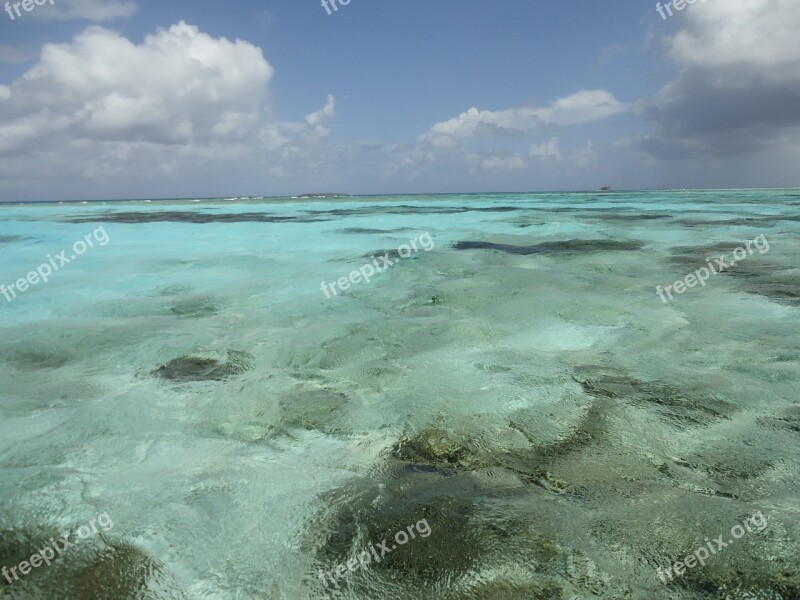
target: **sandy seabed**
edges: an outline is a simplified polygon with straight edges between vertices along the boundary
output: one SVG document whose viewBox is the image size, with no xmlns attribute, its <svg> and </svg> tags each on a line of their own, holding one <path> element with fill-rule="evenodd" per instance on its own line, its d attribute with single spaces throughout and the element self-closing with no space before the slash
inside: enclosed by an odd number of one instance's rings
<svg viewBox="0 0 800 600">
<path fill-rule="evenodd" d="M 736 191 L 390 197 L 303 201 L 105 203 L 0 207 L 0 282 L 9 283 L 102 226 L 110 239 L 11 301 L 0 298 L 0 501 L 0 567 L 15 567 L 61 536 L 105 512 L 115 525 L 9 584 L 0 578 L 0 598 L 297 599 L 751 599 L 800 599 L 800 372 L 800 191 L 744 190 Z M 665 304 L 655 292 L 762 234 L 770 245 Z M 388 252 L 398 260 L 390 269 L 329 299 L 320 288 Z M 333 582 L 323 576 L 385 539 L 397 548 Z M 726 546 L 664 583 L 663 572 L 723 535 Z M 436 247 L 400 259 L 395 250 L 427 231 Z M 431 535 L 394 544 L 395 534 L 425 519 Z M 731 530 L 758 513 L 767 521 L 733 540 Z"/>
</svg>

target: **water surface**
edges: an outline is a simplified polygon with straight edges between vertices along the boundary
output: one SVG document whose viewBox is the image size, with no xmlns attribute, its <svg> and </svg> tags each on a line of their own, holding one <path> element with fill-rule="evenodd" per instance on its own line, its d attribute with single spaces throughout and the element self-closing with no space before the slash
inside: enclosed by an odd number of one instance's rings
<svg viewBox="0 0 800 600">
<path fill-rule="evenodd" d="M 49 539 L 108 512 L 114 529 L 10 585 L 0 578 L 0 597 L 19 598 L 520 598 L 799 598 L 800 417 L 798 363 L 800 356 L 800 190 L 413 196 L 319 200 L 182 201 L 0 206 L 0 283 L 10 284 L 101 227 L 109 237 L 9 303 L 0 295 L 0 501 L 0 566 L 13 567 L 47 545 Z M 656 291 L 762 234 L 770 246 L 664 304 Z M 655 570 L 676 563 L 758 511 L 769 521 L 664 586 Z M 419 536 L 333 585 L 319 576 L 424 519 L 431 535 Z M 397 264 L 329 299 L 320 289 L 389 252 Z M 401 259 L 396 250 L 427 231 L 436 247 Z"/>
</svg>

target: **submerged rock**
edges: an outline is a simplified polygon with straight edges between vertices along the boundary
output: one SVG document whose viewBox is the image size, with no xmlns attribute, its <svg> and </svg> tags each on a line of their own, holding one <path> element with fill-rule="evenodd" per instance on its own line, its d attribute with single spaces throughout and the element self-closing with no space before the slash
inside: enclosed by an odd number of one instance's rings
<svg viewBox="0 0 800 600">
<path fill-rule="evenodd" d="M 374 206 L 351 208 L 325 209 L 311 210 L 306 212 L 310 214 L 327 214 L 341 216 L 362 216 L 373 215 L 377 213 L 384 214 L 409 215 L 442 214 L 458 214 L 470 212 L 490 213 L 495 212 L 512 212 L 520 210 L 520 207 L 508 206 L 496 206 L 484 207 L 462 206 L 457 207 L 429 205 L 423 206 L 406 205 L 386 206 Z"/>
<path fill-rule="evenodd" d="M 63 367 L 74 361 L 74 357 L 65 351 L 61 351 L 41 345 L 33 344 L 27 347 L 17 348 L 12 350 L 6 354 L 5 361 L 22 370 L 55 369 Z"/>
<path fill-rule="evenodd" d="M 376 250 L 368 253 L 361 256 L 360 259 L 372 259 L 380 270 L 386 268 L 390 265 L 395 265 L 403 260 L 397 248 L 393 249 L 388 249 Z M 413 253 L 407 258 L 413 258 L 417 253 Z M 387 265 L 386 260 L 392 261 Z"/>
<path fill-rule="evenodd" d="M 460 582 L 468 590 L 486 565 L 493 564 L 492 554 L 515 535 L 524 534 L 525 526 L 520 522 L 521 532 L 510 531 L 484 516 L 487 503 L 517 501 L 531 490 L 514 473 L 526 474 L 538 470 L 541 453 L 509 426 L 508 434 L 515 442 L 488 448 L 486 438 L 475 439 L 467 430 L 454 431 L 438 423 L 422 430 L 404 434 L 387 453 L 386 468 L 374 477 L 359 478 L 321 497 L 322 507 L 310 530 L 314 536 L 321 532 L 321 539 L 313 541 L 319 568 L 326 572 L 357 557 L 372 546 L 386 541 L 386 546 L 394 549 L 377 562 L 373 559 L 367 569 L 358 569 L 338 582 L 338 586 L 355 594 L 370 597 L 374 590 L 393 585 L 398 598 L 440 598 Z M 423 519 L 431 534 L 398 545 L 396 532 L 405 532 Z M 524 550 L 537 560 L 548 560 L 553 551 L 535 546 Z M 518 456 L 509 448 L 515 445 L 522 449 Z M 504 444 L 508 439 L 497 435 Z"/>
<path fill-rule="evenodd" d="M 392 448 L 392 458 L 406 462 L 431 465 L 444 470 L 466 471 L 488 468 L 500 468 L 514 473 L 525 481 L 537 480 L 541 476 L 546 476 L 546 466 L 553 461 L 581 451 L 604 440 L 606 426 L 606 409 L 602 403 L 596 402 L 587 405 L 570 426 L 564 427 L 556 439 L 545 440 L 540 437 L 535 421 L 531 421 L 525 411 L 516 412 L 509 421 L 497 423 L 470 423 L 476 432 L 472 434 L 465 430 L 449 431 L 440 426 L 432 426 L 413 435 L 404 435 Z"/>
<path fill-rule="evenodd" d="M 24 236 L 16 235 L 0 235 L 0 244 L 8 244 L 17 242 L 25 240 L 30 238 Z"/>
<path fill-rule="evenodd" d="M 404 435 L 395 445 L 392 450 L 392 455 L 398 459 L 411 463 L 424 463 L 430 465 L 456 465 L 464 469 L 465 465 L 461 462 L 467 450 L 458 442 L 453 439 L 450 433 L 438 428 L 432 428 L 409 437 Z"/>
<path fill-rule="evenodd" d="M 686 391 L 667 384 L 641 381 L 628 375 L 626 371 L 615 367 L 585 366 L 577 368 L 574 378 L 588 395 L 598 398 L 624 401 L 635 405 L 654 408 L 661 417 L 680 427 L 695 426 L 705 426 L 718 419 L 727 419 L 736 411 L 735 407 L 729 403 L 705 394 Z"/>
<path fill-rule="evenodd" d="M 563 598 L 569 588 L 562 571 L 564 558 L 573 550 L 559 546 L 558 529 L 549 518 L 569 509 L 569 503 L 553 502 L 551 494 L 574 493 L 574 486 L 558 480 L 545 467 L 597 442 L 605 421 L 590 409 L 570 438 L 550 445 L 536 440 L 533 434 L 516 430 L 525 426 L 508 424 L 505 435 L 486 432 L 451 431 L 439 424 L 415 433 L 402 436 L 387 455 L 388 469 L 375 477 L 357 479 L 321 497 L 323 506 L 309 529 L 311 536 L 322 535 L 314 544 L 318 562 L 313 571 L 326 573 L 353 559 L 373 545 L 384 542 L 393 551 L 365 568 L 347 574 L 336 586 L 328 581 L 328 589 L 338 589 L 355 597 L 374 597 L 375 590 L 391 587 L 392 597 L 417 600 L 422 598 L 531 599 Z M 431 535 L 397 546 L 394 536 L 423 519 L 430 528 Z"/>
<path fill-rule="evenodd" d="M 607 251 L 633 251 L 642 249 L 644 246 L 643 242 L 630 240 L 577 240 L 545 242 L 533 245 L 522 246 L 482 241 L 462 241 L 455 244 L 453 249 L 460 250 L 469 250 L 478 249 L 495 250 L 511 254 L 522 255 L 535 255 L 539 254 L 554 255 L 589 254 Z"/>
<path fill-rule="evenodd" d="M 416 464 L 411 463 L 403 465 L 403 471 L 406 473 L 413 473 L 436 474 L 442 476 L 448 477 L 452 475 L 451 471 L 443 470 L 434 466 L 422 464 Z"/>
<path fill-rule="evenodd" d="M 722 219 L 688 218 L 676 219 L 675 223 L 691 228 L 696 227 L 708 228 L 709 227 L 755 227 L 762 229 L 779 225 L 782 221 L 791 222 L 796 222 L 800 221 L 800 215 L 785 214 L 783 215 L 771 215 L 738 217 Z M 794 204 L 787 201 L 787 205 Z"/>
<path fill-rule="evenodd" d="M 779 303 L 794 305 L 800 304 L 800 270 L 793 266 L 783 266 L 768 261 L 755 246 L 750 245 L 753 253 L 747 252 L 747 257 L 737 261 L 733 256 L 733 251 L 739 248 L 746 249 L 746 242 L 723 242 L 709 245 L 678 247 L 673 249 L 673 255 L 668 259 L 670 263 L 680 266 L 688 272 L 708 267 L 709 258 L 716 273 L 736 279 L 746 292 L 762 296 Z M 715 260 L 722 258 L 728 267 L 722 268 Z"/>
<path fill-rule="evenodd" d="M 253 368 L 253 356 L 245 352 L 230 350 L 227 353 L 227 361 L 223 362 L 217 358 L 195 355 L 185 355 L 172 360 L 165 365 L 161 365 L 150 373 L 155 377 L 178 381 L 221 381 L 241 374 Z"/>
<path fill-rule="evenodd" d="M 325 389 L 313 389 L 292 392 L 283 398 L 280 403 L 282 416 L 281 423 L 288 427 L 298 427 L 310 430 L 317 430 L 334 435 L 343 431 L 349 431 L 349 425 L 345 419 L 349 400 L 345 394 Z"/>
<path fill-rule="evenodd" d="M 746 534 L 746 538 L 734 542 L 740 547 L 726 548 L 701 568 L 688 569 L 683 577 L 670 585 L 675 587 L 690 590 L 705 597 L 710 597 L 737 600 L 761 599 L 790 600 L 800 599 L 800 572 L 797 561 L 800 560 L 796 545 L 786 540 L 777 540 L 768 529 L 763 532 Z"/>
<path fill-rule="evenodd" d="M 333 508 L 320 525 L 325 533 L 316 553 L 321 568 L 326 572 L 383 542 L 390 552 L 384 553 L 378 548 L 378 561 L 373 555 L 367 570 L 356 571 L 338 582 L 340 587 L 367 588 L 366 579 L 376 578 L 410 587 L 452 581 L 469 573 L 487 552 L 486 537 L 477 523 L 472 522 L 479 488 L 468 474 L 444 478 L 432 473 L 408 473 L 405 477 L 392 480 L 363 479 L 351 483 L 322 497 L 325 504 Z M 405 544 L 397 536 L 399 531 L 409 538 Z"/>
<path fill-rule="evenodd" d="M 376 590 L 391 589 L 391 596 L 400 599 L 562 599 L 582 596 L 636 600 L 644 588 L 652 599 L 691 598 L 798 598 L 798 572 L 792 531 L 781 530 L 776 520 L 774 540 L 754 531 L 717 557 L 712 571 L 698 567 L 665 587 L 659 582 L 655 567 L 671 564 L 702 546 L 704 538 L 720 534 L 753 512 L 755 507 L 717 489 L 702 489 L 709 476 L 704 469 L 681 461 L 671 464 L 668 474 L 659 473 L 648 452 L 640 455 L 620 443 L 617 413 L 629 412 L 624 403 L 639 407 L 685 404 L 688 396 L 665 385 L 640 381 L 623 369 L 589 366 L 576 369 L 594 398 L 559 437 L 544 439 L 532 413 L 518 410 L 506 427 L 485 415 L 457 426 L 437 422 L 417 432 L 406 433 L 387 453 L 387 468 L 373 477 L 358 478 L 321 497 L 323 505 L 309 530 L 317 560 L 313 573 L 328 572 L 384 540 L 391 549 L 395 533 L 425 518 L 432 532 L 428 538 L 411 540 L 364 569 L 358 568 L 334 584 L 329 581 L 327 593 L 352 597 L 375 597 Z M 769 465 L 730 460 L 706 461 L 712 476 L 750 478 Z M 632 507 L 658 507 L 636 512 Z"/>
<path fill-rule="evenodd" d="M 141 598 L 181 600 L 187 597 L 158 562 L 141 549 L 125 542 L 107 540 L 101 535 L 83 540 L 71 536 L 73 545 L 51 559 L 49 566 L 43 561 L 38 568 L 32 568 L 26 576 L 17 569 L 12 573 L 8 571 L 12 584 L 5 578 L 0 578 L 0 597 L 5 597 L 3 587 L 11 594 L 11 598 L 39 598 L 43 600 L 61 600 L 65 598 L 72 600 L 109 600 Z M 53 546 L 52 540 L 59 540 L 62 534 L 55 530 L 35 528 L 20 528 L 0 532 L 0 565 L 10 568 L 30 559 L 44 549 Z M 79 547 L 75 541 L 82 541 Z"/>
<path fill-rule="evenodd" d="M 161 575 L 162 567 L 144 552 L 132 545 L 121 543 L 116 543 L 107 546 L 85 565 L 74 570 L 70 581 L 64 583 L 65 591 L 71 588 L 71 597 L 77 600 L 105 598 L 131 598 L 146 597 L 150 582 Z"/>
<path fill-rule="evenodd" d="M 367 235 L 378 234 L 391 234 L 415 230 L 408 228 L 387 229 L 389 230 L 355 227 L 349 227 L 341 230 L 341 233 L 350 234 L 363 234 Z"/>
<path fill-rule="evenodd" d="M 765 417 L 758 419 L 758 423 L 763 426 L 777 430 L 782 430 L 796 433 L 800 433 L 800 407 L 796 407 L 793 409 L 788 411 L 786 414 L 772 417 Z"/>
<path fill-rule="evenodd" d="M 523 411 L 504 424 L 473 423 L 477 433 L 472 435 L 465 431 L 449 431 L 439 426 L 433 426 L 412 435 L 405 434 L 392 448 L 390 458 L 395 469 L 402 468 L 409 472 L 419 472 L 423 469 L 442 476 L 482 471 L 496 471 L 514 477 L 522 486 L 532 485 L 551 493 L 580 495 L 581 489 L 554 476 L 550 470 L 553 465 L 603 442 L 606 435 L 606 410 L 601 402 L 589 405 L 573 425 L 565 429 L 556 440 L 541 440 L 536 425 L 528 421 Z"/>
<path fill-rule="evenodd" d="M 74 223 L 92 223 L 99 222 L 132 224 L 169 222 L 199 224 L 256 222 L 267 223 L 297 222 L 304 223 L 327 221 L 328 219 L 299 216 L 278 216 L 265 213 L 246 213 L 218 214 L 188 211 L 127 212 L 103 213 L 73 218 L 68 221 Z"/>
<path fill-rule="evenodd" d="M 186 298 L 179 301 L 172 305 L 170 309 L 171 313 L 180 317 L 191 318 L 200 318 L 213 316 L 219 312 L 219 304 L 213 297 L 197 297 L 195 298 Z"/>
</svg>

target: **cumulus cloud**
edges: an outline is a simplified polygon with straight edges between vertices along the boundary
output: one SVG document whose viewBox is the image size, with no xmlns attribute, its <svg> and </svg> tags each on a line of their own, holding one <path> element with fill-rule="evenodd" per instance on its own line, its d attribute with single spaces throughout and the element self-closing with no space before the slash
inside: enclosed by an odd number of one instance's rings
<svg viewBox="0 0 800 600">
<path fill-rule="evenodd" d="M 116 32 L 99 27 L 91 27 L 67 44 L 48 44 L 43 48 L 39 62 L 10 86 L 8 96 L 1 104 L 0 151 L 16 151 L 19 145 L 46 138 L 52 141 L 62 137 L 111 141 L 146 141 L 173 144 L 183 144 L 242 136 L 257 121 L 266 90 L 274 71 L 259 49 L 246 42 L 213 38 L 182 22 L 147 38 L 138 46 Z"/>
<path fill-rule="evenodd" d="M 44 147 L 81 140 L 124 143 L 145 142 L 152 144 L 195 146 L 235 142 L 256 136 L 274 149 L 291 141 L 293 135 L 302 143 L 318 143 L 329 137 L 335 102 L 330 95 L 323 110 L 310 114 L 304 123 L 274 122 L 266 118 L 267 88 L 275 72 L 259 48 L 240 40 L 215 39 L 199 31 L 197 27 L 181 22 L 146 38 L 139 46 L 114 31 L 92 26 L 67 44 L 49 44 L 43 48 L 39 62 L 10 86 L 0 87 L 0 152 L 18 152 L 38 142 Z"/>
<path fill-rule="evenodd" d="M 310 114 L 306 116 L 305 120 L 308 126 L 306 131 L 303 134 L 303 139 L 308 142 L 313 143 L 320 143 L 328 140 L 331 133 L 330 125 L 335 115 L 335 99 L 332 95 L 328 95 L 325 106 L 319 111 Z"/>
<path fill-rule="evenodd" d="M 552 159 L 558 161 L 562 160 L 562 155 L 558 147 L 559 142 L 558 137 L 553 137 L 548 141 L 531 147 L 529 153 L 531 157 L 542 159 Z"/>
<path fill-rule="evenodd" d="M 593 142 L 590 140 L 585 143 L 585 145 L 572 153 L 570 158 L 571 166 L 579 168 L 584 168 L 593 163 L 597 162 L 600 157 Z"/>
<path fill-rule="evenodd" d="M 480 166 L 485 170 L 491 172 L 512 171 L 524 169 L 526 166 L 525 158 L 517 153 L 512 155 L 495 155 L 484 157 Z"/>
<path fill-rule="evenodd" d="M 517 135 L 533 132 L 548 126 L 570 126 L 600 120 L 624 112 L 627 108 L 609 92 L 604 90 L 583 90 L 569 96 L 559 99 L 547 106 L 520 107 L 499 111 L 480 110 L 474 107 L 456 117 L 444 122 L 436 123 L 422 139 L 440 147 L 455 146 L 461 141 L 478 136 L 497 135 Z"/>
<path fill-rule="evenodd" d="M 137 44 L 113 30 L 91 25 L 69 43 L 44 45 L 36 63 L 17 80 L 0 88 L 0 180 L 19 182 L 16 189 L 24 187 L 25 173 L 34 168 L 44 180 L 67 182 L 78 189 L 82 179 L 121 184 L 168 176 L 177 186 L 202 176 L 223 175 L 232 167 L 276 177 L 297 177 L 304 167 L 319 165 L 323 147 L 331 137 L 336 100 L 330 95 L 322 108 L 300 121 L 277 120 L 271 113 L 268 89 L 275 72 L 259 48 L 245 41 L 211 37 L 183 21 L 165 30 L 159 30 Z M 31 165 L 49 164 L 45 172 Z"/>
<path fill-rule="evenodd" d="M 497 175 L 522 172 L 528 169 L 538 167 L 574 174 L 576 169 L 583 169 L 600 159 L 592 142 L 588 141 L 582 146 L 562 152 L 558 137 L 530 146 L 527 151 L 519 151 L 518 138 L 538 132 L 587 124 L 626 112 L 628 108 L 611 93 L 604 90 L 583 90 L 558 99 L 546 106 L 529 106 L 498 111 L 471 109 L 450 120 L 436 123 L 412 145 L 398 145 L 393 151 L 398 155 L 386 173 L 393 175 L 400 173 L 434 173 L 446 169 L 466 171 L 472 174 L 488 173 Z"/>
<path fill-rule="evenodd" d="M 679 30 L 664 40 L 668 55 L 681 69 L 680 74 L 654 97 L 638 104 L 637 111 L 658 124 L 657 133 L 642 140 L 641 146 L 653 156 L 664 158 L 705 154 L 726 155 L 757 152 L 774 145 L 797 145 L 800 122 L 800 47 L 797 43 L 797 31 L 800 26 L 800 5 L 794 0 L 727 0 L 723 2 L 694 3 L 683 12 Z"/>
<path fill-rule="evenodd" d="M 704 68 L 734 66 L 769 69 L 769 75 L 800 77 L 800 46 L 797 42 L 797 32 L 800 25 L 800 5 L 794 0 L 727 0 L 723 2 L 708 2 L 689 7 L 684 27 L 666 41 L 672 58 L 682 64 Z"/>
</svg>

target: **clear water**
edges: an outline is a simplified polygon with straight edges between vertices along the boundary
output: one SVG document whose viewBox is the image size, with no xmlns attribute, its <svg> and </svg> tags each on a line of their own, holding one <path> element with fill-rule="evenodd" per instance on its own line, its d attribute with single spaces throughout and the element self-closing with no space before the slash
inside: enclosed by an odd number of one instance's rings
<svg viewBox="0 0 800 600">
<path fill-rule="evenodd" d="M 799 598 L 800 382 L 800 190 L 738 190 L 734 191 L 377 197 L 330 201 L 280 199 L 0 206 L 0 282 L 7 286 L 102 226 L 108 238 L 10 302 L 0 295 L 0 566 L 14 567 L 59 535 L 107 512 L 114 528 L 10 584 L 0 578 L 0 598 L 489 598 Z M 328 299 L 320 288 L 428 231 L 436 248 L 415 253 L 374 278 Z M 762 234 L 770 246 L 666 303 L 655 292 Z M 746 535 L 665 585 L 655 571 L 689 555 L 758 511 L 769 525 Z M 333 584 L 319 576 L 424 519 L 431 535 L 417 538 Z M 464 242 L 488 242 L 499 246 L 470 248 Z"/>
</svg>

